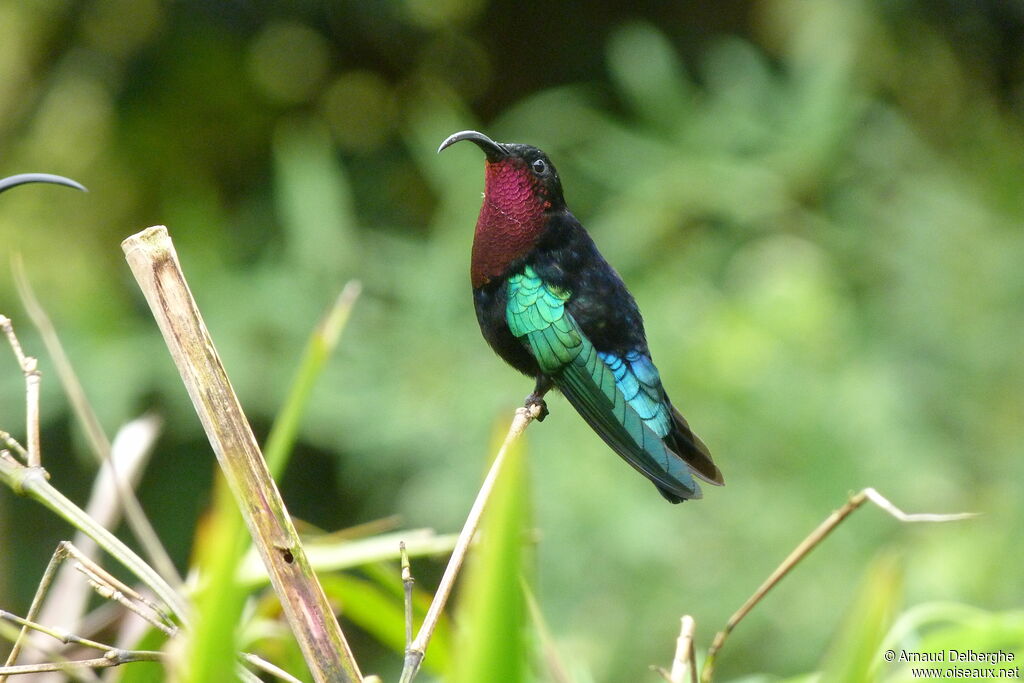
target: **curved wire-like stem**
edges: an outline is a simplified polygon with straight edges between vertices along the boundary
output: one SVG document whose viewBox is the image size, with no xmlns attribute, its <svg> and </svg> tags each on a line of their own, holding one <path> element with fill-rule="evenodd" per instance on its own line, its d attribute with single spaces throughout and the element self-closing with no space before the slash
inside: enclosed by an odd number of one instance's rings
<svg viewBox="0 0 1024 683">
<path fill-rule="evenodd" d="M 479 526 L 482 515 L 492 493 L 510 445 L 519 438 L 533 420 L 540 416 L 541 408 L 539 404 L 534 404 L 529 407 L 518 408 L 504 441 L 497 453 L 473 504 L 430 606 L 415 639 L 406 650 L 405 660 L 400 682 L 409 683 L 416 676 L 428 645 L 452 590 L 474 536 Z"/>
<path fill-rule="evenodd" d="M 904 512 L 873 488 L 868 487 L 851 496 L 844 505 L 830 515 L 794 549 L 739 609 L 731 616 L 722 630 L 717 633 L 708 651 L 701 674 L 701 683 L 710 683 L 713 678 L 717 656 L 731 632 L 770 591 L 805 557 L 815 548 L 842 522 L 865 503 L 869 501 L 899 521 L 906 523 L 931 523 L 957 521 L 975 517 L 977 513 L 931 514 L 909 514 Z"/>
</svg>

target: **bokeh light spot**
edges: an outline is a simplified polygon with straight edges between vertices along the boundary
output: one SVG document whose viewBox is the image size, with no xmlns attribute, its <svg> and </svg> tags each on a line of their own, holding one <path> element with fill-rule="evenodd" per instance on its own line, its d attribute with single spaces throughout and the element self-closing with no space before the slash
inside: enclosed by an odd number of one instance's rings
<svg viewBox="0 0 1024 683">
<path fill-rule="evenodd" d="M 283 104 L 295 104 L 309 100 L 324 79 L 328 69 L 329 51 L 325 40 L 319 33 L 304 25 L 294 22 L 272 22 L 254 39 L 250 49 L 248 63 L 250 78 L 266 97 Z"/>
</svg>

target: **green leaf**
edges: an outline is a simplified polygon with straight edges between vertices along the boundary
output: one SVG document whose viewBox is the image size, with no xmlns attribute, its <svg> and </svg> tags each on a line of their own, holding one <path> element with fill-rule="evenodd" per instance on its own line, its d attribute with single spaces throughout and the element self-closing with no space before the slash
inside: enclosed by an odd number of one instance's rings
<svg viewBox="0 0 1024 683">
<path fill-rule="evenodd" d="M 413 529 L 374 536 L 363 539 L 336 539 L 332 538 L 314 539 L 304 543 L 308 559 L 312 567 L 319 572 L 343 570 L 385 560 L 396 560 L 399 555 L 399 541 L 406 541 L 409 557 L 439 555 L 452 551 L 457 539 L 457 534 L 437 535 L 430 529 Z M 238 580 L 250 587 L 267 584 L 269 579 L 258 554 L 252 548 L 239 568 Z"/>
<path fill-rule="evenodd" d="M 514 683 L 525 680 L 526 670 L 525 606 L 519 580 L 523 564 L 523 543 L 527 509 L 521 439 L 511 445 L 482 524 L 479 545 L 469 566 L 465 593 L 458 611 L 458 645 L 453 680 L 457 683 L 500 680 L 507 683 Z"/>
<path fill-rule="evenodd" d="M 331 356 L 346 325 L 361 288 L 359 281 L 350 281 L 344 288 L 311 334 L 285 402 L 275 420 L 264 449 L 264 453 L 271 475 L 276 479 L 282 475 L 286 466 L 298 433 L 302 418 L 317 380 L 323 372 L 326 364 Z"/>
<path fill-rule="evenodd" d="M 213 511 L 198 535 L 196 565 L 201 567 L 203 581 L 196 597 L 196 623 L 188 638 L 186 672 L 182 679 L 199 683 L 207 681 L 233 680 L 238 648 L 239 623 L 247 593 L 235 579 L 236 569 L 244 548 L 245 528 L 226 483 L 222 477 L 217 477 Z"/>
<path fill-rule="evenodd" d="M 821 667 L 823 681 L 846 681 L 855 682 L 875 680 L 877 668 L 882 661 L 882 646 L 886 634 L 893 622 L 902 593 L 902 570 L 896 557 L 890 554 L 883 554 L 872 563 L 848 613 L 839 635 L 828 651 Z"/>
<path fill-rule="evenodd" d="M 638 114 L 663 130 L 674 131 L 682 126 L 691 110 L 687 78 L 677 54 L 666 35 L 650 24 L 638 22 L 624 25 L 614 33 L 608 47 L 608 61 L 610 72 L 620 90 Z"/>
</svg>

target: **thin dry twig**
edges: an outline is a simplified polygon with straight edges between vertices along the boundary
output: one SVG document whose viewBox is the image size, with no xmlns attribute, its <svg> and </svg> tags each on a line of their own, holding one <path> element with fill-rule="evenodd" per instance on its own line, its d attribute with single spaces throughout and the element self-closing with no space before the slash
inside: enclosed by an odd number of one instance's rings
<svg viewBox="0 0 1024 683">
<path fill-rule="evenodd" d="M 81 573 L 101 597 L 119 603 L 168 636 L 174 636 L 179 630 L 167 614 L 157 605 L 107 572 L 99 565 L 68 543 L 68 554 L 76 559 L 74 568 Z"/>
<path fill-rule="evenodd" d="M 45 641 L 31 643 L 31 652 L 43 656 L 33 661 L 62 662 L 70 661 L 60 651 L 57 647 L 50 647 L 47 643 L 52 642 L 52 638 Z M 73 680 L 82 683 L 100 683 L 101 679 L 93 670 L 86 668 L 67 669 L 58 683 L 63 683 L 68 680 Z M 18 639 L 21 629 L 15 627 L 4 620 L 0 620 L 0 637 L 12 642 Z M 47 681 L 48 677 L 40 675 L 38 679 L 40 683 Z M 6 681 L 6 674 L 1 678 Z"/>
<path fill-rule="evenodd" d="M 405 543 L 404 541 L 400 541 L 401 575 L 404 591 L 405 644 L 406 650 L 410 648 L 412 643 L 413 625 L 413 593 L 414 579 L 411 572 L 411 567 Z"/>
<path fill-rule="evenodd" d="M 63 549 L 63 544 L 60 544 L 52 556 L 44 572 L 26 617 L 30 621 L 35 620 L 42 606 L 42 602 L 46 592 L 55 575 L 58 568 L 65 556 Z M 24 639 L 28 636 L 29 627 L 23 625 L 18 637 L 14 642 L 4 666 L 12 666 L 19 655 Z M 5 676 L 0 673 L 0 683 L 6 680 Z"/>
<path fill-rule="evenodd" d="M 109 452 L 111 445 L 92 407 L 63 347 L 52 323 L 35 294 L 28 279 L 20 254 L 14 254 L 11 260 L 12 272 L 19 297 L 33 324 L 39 332 L 43 342 L 52 359 L 59 378 L 64 387 L 72 407 L 83 426 L 86 437 L 95 453 L 99 455 Z"/>
<path fill-rule="evenodd" d="M 28 619 L 22 618 L 0 609 L 0 620 L 8 621 L 22 626 L 23 631 L 27 629 L 44 634 L 64 644 L 73 644 L 88 648 L 102 651 L 104 655 L 98 658 L 83 660 L 70 660 L 59 662 L 47 662 L 14 666 L 9 664 L 0 667 L 0 678 L 6 679 L 6 676 L 61 671 L 70 668 L 104 668 L 137 661 L 158 661 L 164 658 L 165 654 L 160 652 L 118 649 L 102 643 L 78 636 L 63 629 L 51 628 Z"/>
<path fill-rule="evenodd" d="M 539 417 L 541 409 L 539 405 L 518 408 L 504 441 L 495 458 L 471 508 L 445 571 L 415 639 L 405 653 L 405 660 L 400 683 L 410 683 L 418 671 L 428 645 L 452 590 L 474 536 L 479 526 L 483 512 L 490 497 L 510 445 L 519 438 L 533 420 Z"/>
<path fill-rule="evenodd" d="M 289 683 L 302 683 L 299 679 L 259 656 L 251 653 L 240 653 L 240 659 L 254 667 L 261 670 Z"/>
<path fill-rule="evenodd" d="M 22 463 L 27 462 L 27 452 L 15 438 L 8 432 L 0 430 L 0 442 L 7 447 L 10 451 L 14 451 L 19 457 Z M 2 452 L 8 453 L 10 452 L 6 449 Z"/>
<path fill-rule="evenodd" d="M 143 661 L 162 661 L 165 657 L 165 653 L 154 651 L 147 651 L 112 649 L 106 651 L 102 657 L 83 660 L 71 660 L 63 662 L 47 662 L 34 664 L 5 667 L 0 667 L 0 674 L 7 676 L 63 671 L 75 668 L 89 668 L 94 669 L 114 667 L 127 663 Z"/>
<path fill-rule="evenodd" d="M 0 480 L 17 494 L 30 497 L 53 511 L 73 525 L 128 568 L 160 598 L 178 617 L 182 622 L 187 624 L 190 609 L 188 604 L 177 590 L 171 587 L 163 577 L 119 539 L 65 496 L 48 482 L 49 475 L 41 465 L 24 465 L 4 451 L 0 451 Z M 20 364 L 24 367 L 25 356 L 18 341 L 9 318 L 0 314 L 0 326 L 4 331 Z M 32 438 L 31 433 L 38 430 L 38 396 L 28 392 L 27 420 L 36 427 L 29 429 L 29 443 L 35 440 L 38 451 L 38 435 Z M 25 462 L 39 462 L 39 454 L 32 456 L 31 445 L 27 452 L 4 431 L 3 441 L 16 452 L 23 453 Z"/>
<path fill-rule="evenodd" d="M 797 546 L 739 609 L 731 616 L 723 629 L 715 637 L 709 649 L 701 675 L 701 683 L 710 683 L 713 677 L 716 658 L 724 643 L 734 629 L 765 596 L 774 587 L 805 557 L 825 539 L 831 532 L 851 514 L 869 501 L 899 521 L 907 523 L 927 523 L 946 522 L 962 520 L 977 516 L 976 513 L 934 514 L 907 514 L 897 507 L 873 488 L 868 487 L 851 496 L 845 504 L 829 516 Z"/>
<path fill-rule="evenodd" d="M 17 494 L 29 497 L 51 510 L 80 530 L 121 563 L 155 593 L 182 623 L 187 626 L 191 610 L 189 603 L 177 592 L 149 565 L 119 539 L 98 523 L 48 482 L 48 476 L 42 467 L 25 467 L 10 457 L 4 457 L 0 451 L 0 480 Z"/>
<path fill-rule="evenodd" d="M 41 609 L 38 620 L 43 623 L 60 625 L 73 631 L 79 630 L 89 597 L 89 585 L 84 582 L 73 563 L 64 563 L 58 571 Z M 151 413 L 126 423 L 119 431 L 112 444 L 111 459 L 117 466 L 117 474 L 125 478 L 134 488 L 140 476 L 159 431 L 161 419 Z M 120 520 L 122 507 L 112 479 L 115 474 L 108 465 L 102 465 L 95 478 L 85 512 L 105 528 L 115 528 Z M 92 539 L 79 530 L 70 543 L 83 555 L 98 562 L 99 548 Z M 32 661 L 42 661 L 37 657 L 46 655 L 36 646 Z M 54 683 L 57 678 L 42 678 L 39 683 Z"/>
<path fill-rule="evenodd" d="M 0 618 L 23 626 L 5 662 L 6 667 L 14 666 L 30 631 L 41 633 L 57 639 L 64 643 L 74 643 L 105 650 L 117 649 L 72 635 L 68 628 L 42 627 L 37 620 L 45 597 L 62 563 L 69 559 L 74 560 L 74 565 L 86 578 L 88 582 L 101 597 L 117 602 L 169 636 L 176 635 L 177 628 L 159 607 L 114 577 L 67 541 L 61 541 L 55 550 L 40 581 L 26 617 L 22 618 L 0 610 Z M 6 679 L 6 675 L 0 672 L 0 683 Z"/>
<path fill-rule="evenodd" d="M 362 681 L 358 665 L 315 575 L 265 461 L 185 279 L 173 245 L 165 227 L 157 225 L 125 239 L 121 248 L 148 302 L 241 511 L 306 662 L 316 681 Z"/>
<path fill-rule="evenodd" d="M 179 591 L 183 589 L 184 583 L 169 555 L 151 524 L 126 477 L 119 476 L 111 455 L 111 443 L 90 403 L 52 322 L 37 298 L 25 272 L 22 260 L 17 253 L 12 260 L 12 269 L 17 290 L 29 317 L 39 332 L 56 370 L 58 378 L 81 425 L 93 452 L 100 464 L 111 468 L 117 496 L 122 504 L 126 520 L 133 534 L 139 541 L 146 556 L 160 574 Z"/>
<path fill-rule="evenodd" d="M 26 391 L 26 440 L 25 459 L 28 467 L 41 467 L 39 420 L 39 396 L 41 379 L 36 358 L 25 355 L 15 333 L 10 319 L 4 315 L 0 315 L 0 327 L 6 336 L 18 363 L 25 377 Z"/>
</svg>

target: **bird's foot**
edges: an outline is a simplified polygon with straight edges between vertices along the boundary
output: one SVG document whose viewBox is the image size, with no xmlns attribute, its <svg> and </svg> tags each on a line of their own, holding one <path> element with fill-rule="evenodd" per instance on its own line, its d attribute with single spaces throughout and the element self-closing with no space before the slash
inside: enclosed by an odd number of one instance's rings
<svg viewBox="0 0 1024 683">
<path fill-rule="evenodd" d="M 541 396 L 536 393 L 531 393 L 525 400 L 524 405 L 527 409 L 536 414 L 535 420 L 543 422 L 542 421 L 547 417 L 549 413 L 546 403 Z M 534 408 L 538 408 L 535 412 Z"/>
</svg>

